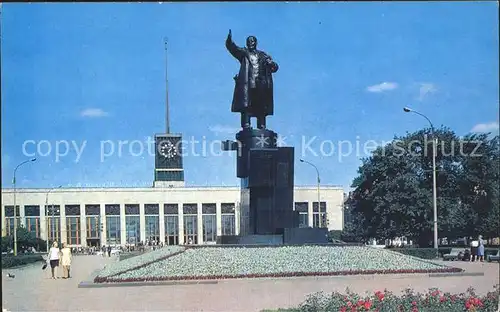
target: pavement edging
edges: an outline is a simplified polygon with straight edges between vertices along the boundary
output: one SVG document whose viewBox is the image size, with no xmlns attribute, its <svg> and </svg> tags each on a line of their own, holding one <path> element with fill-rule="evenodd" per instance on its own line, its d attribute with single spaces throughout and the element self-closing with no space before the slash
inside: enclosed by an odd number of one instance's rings
<svg viewBox="0 0 500 312">
<path fill-rule="evenodd" d="M 459 272 L 455 273 L 431 273 L 430 272 L 429 277 L 452 277 L 475 276 L 484 276 L 484 272 Z"/>
<path fill-rule="evenodd" d="M 186 285 L 211 284 L 218 284 L 218 280 L 211 280 L 207 281 L 164 281 L 134 282 L 112 283 L 95 283 L 92 281 L 83 281 L 78 284 L 78 288 L 97 288 L 120 287 L 131 287 L 154 286 L 163 286 Z"/>
<path fill-rule="evenodd" d="M 164 286 L 187 285 L 212 284 L 217 284 L 221 281 L 227 282 L 229 280 L 240 280 L 244 278 L 236 279 L 210 280 L 203 280 L 185 281 L 181 280 L 173 281 L 153 281 L 131 282 L 119 282 L 99 283 L 95 283 L 92 281 L 83 281 L 79 283 L 78 288 L 96 288 L 119 287 L 131 287 L 154 286 Z M 431 278 L 442 277 L 453 277 L 476 276 L 484 276 L 484 272 L 463 272 L 449 273 L 446 272 L 442 273 L 412 274 L 404 274 L 400 276 L 392 276 L 399 278 L 409 278 L 419 276 L 422 278 L 427 277 Z M 362 276 L 362 279 L 373 279 L 376 277 L 380 277 L 381 275 L 374 274 L 372 275 L 368 275 Z M 334 278 L 338 277 L 345 278 L 360 277 L 358 276 L 323 276 L 325 277 Z M 276 279 L 289 279 L 286 277 L 272 277 Z M 291 277 L 294 278 L 302 278 L 300 277 Z"/>
</svg>

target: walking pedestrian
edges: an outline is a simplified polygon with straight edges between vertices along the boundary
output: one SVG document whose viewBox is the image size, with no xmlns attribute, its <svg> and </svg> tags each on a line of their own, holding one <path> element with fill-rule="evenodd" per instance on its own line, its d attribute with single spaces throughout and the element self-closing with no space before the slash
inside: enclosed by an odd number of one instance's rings
<svg viewBox="0 0 500 312">
<path fill-rule="evenodd" d="M 474 262 L 476 260 L 478 253 L 479 241 L 477 240 L 473 240 L 471 243 L 471 262 Z"/>
<path fill-rule="evenodd" d="M 63 278 L 65 279 L 70 278 L 70 269 L 72 257 L 71 249 L 67 247 L 66 243 L 63 243 L 61 253 L 61 262 L 63 269 Z"/>
<path fill-rule="evenodd" d="M 478 261 L 484 262 L 484 240 L 482 239 L 482 235 L 479 235 L 478 240 L 477 258 Z"/>
<path fill-rule="evenodd" d="M 57 274 L 57 269 L 59 266 L 60 253 L 60 249 L 58 248 L 58 244 L 57 242 L 53 242 L 53 244 L 49 251 L 48 257 L 51 269 L 52 279 L 56 279 Z"/>
</svg>

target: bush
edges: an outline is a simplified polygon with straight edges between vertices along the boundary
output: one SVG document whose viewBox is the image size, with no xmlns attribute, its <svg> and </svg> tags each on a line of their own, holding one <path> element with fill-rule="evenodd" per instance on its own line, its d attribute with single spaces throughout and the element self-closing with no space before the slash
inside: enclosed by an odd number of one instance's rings
<svg viewBox="0 0 500 312">
<path fill-rule="evenodd" d="M 370 295 L 362 296 L 353 293 L 347 290 L 346 294 L 335 292 L 329 295 L 322 293 L 317 293 L 310 296 L 299 307 L 280 311 L 300 311 L 307 312 L 340 311 L 344 312 L 351 311 L 405 312 L 426 311 L 454 312 L 457 311 L 496 311 L 498 307 L 500 293 L 497 285 L 494 289 L 485 296 L 478 296 L 471 287 L 466 293 L 456 294 L 445 293 L 435 289 L 431 289 L 425 294 L 416 293 L 410 289 L 405 290 L 402 295 L 398 296 L 388 291 L 378 291 Z"/>
<path fill-rule="evenodd" d="M 338 240 L 336 241 L 342 240 L 342 231 L 340 230 L 332 230 L 328 232 L 328 237 L 329 241 L 333 241 Z"/>
<path fill-rule="evenodd" d="M 423 259 L 436 259 L 436 253 L 434 248 L 390 248 L 390 250 L 398 252 L 403 254 L 412 256 L 417 257 Z M 449 254 L 453 247 L 439 247 L 439 257 L 442 258 L 444 254 Z M 495 255 L 499 249 L 496 248 L 485 248 L 485 260 L 488 255 Z M 466 247 L 454 247 L 455 248 L 466 249 Z"/>
<path fill-rule="evenodd" d="M 10 255 L 3 255 L 2 258 L 2 269 L 16 267 L 32 263 L 39 262 L 45 262 L 45 259 L 39 254 L 24 254 L 16 256 Z"/>
<path fill-rule="evenodd" d="M 435 259 L 436 257 L 436 252 L 434 248 L 391 248 L 390 250 L 401 253 L 407 255 L 417 257 L 423 259 Z M 441 257 L 442 255 L 443 251 L 440 248 L 439 253 Z M 444 252 L 446 253 L 450 252 L 448 251 L 449 252 Z"/>
</svg>

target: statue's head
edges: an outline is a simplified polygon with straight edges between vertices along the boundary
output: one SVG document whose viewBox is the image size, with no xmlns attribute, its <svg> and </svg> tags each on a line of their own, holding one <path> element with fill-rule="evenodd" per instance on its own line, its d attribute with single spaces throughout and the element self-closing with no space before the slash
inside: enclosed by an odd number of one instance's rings
<svg viewBox="0 0 500 312">
<path fill-rule="evenodd" d="M 251 51 L 254 51 L 256 49 L 257 45 L 257 38 L 254 36 L 249 36 L 246 41 L 247 48 Z"/>
</svg>

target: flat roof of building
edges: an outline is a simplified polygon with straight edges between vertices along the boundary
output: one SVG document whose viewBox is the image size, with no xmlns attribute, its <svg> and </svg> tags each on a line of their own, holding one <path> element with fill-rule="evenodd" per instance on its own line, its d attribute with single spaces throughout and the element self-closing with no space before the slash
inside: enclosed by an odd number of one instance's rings
<svg viewBox="0 0 500 312">
<path fill-rule="evenodd" d="M 168 191 L 214 191 L 235 190 L 239 190 L 241 186 L 185 186 L 183 187 L 78 187 L 44 188 L 16 188 L 16 192 L 33 193 L 46 192 L 52 190 L 52 192 L 65 192 L 69 191 L 76 192 L 121 192 L 125 191 L 136 192 L 145 192 Z M 332 185 L 321 185 L 319 189 L 326 190 L 343 190 L 344 187 Z M 302 185 L 300 186 L 295 186 L 294 189 L 316 189 L 318 185 Z M 2 188 L 2 193 L 14 193 L 14 188 Z"/>
</svg>

